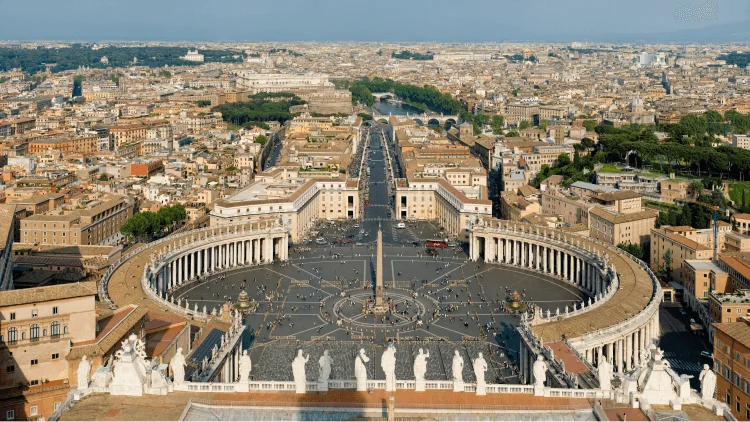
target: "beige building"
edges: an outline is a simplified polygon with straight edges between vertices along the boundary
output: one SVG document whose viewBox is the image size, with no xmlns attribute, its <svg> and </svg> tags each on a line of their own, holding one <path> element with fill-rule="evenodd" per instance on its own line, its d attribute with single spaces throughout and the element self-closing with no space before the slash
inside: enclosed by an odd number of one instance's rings
<svg viewBox="0 0 750 422">
<path fill-rule="evenodd" d="M 95 299 L 97 287 L 95 282 L 88 282 L 9 291 L 0 293 L 0 332 L 2 336 L 0 357 L 5 367 L 0 370 L 0 386 L 4 388 L 15 386 L 20 383 L 31 386 L 38 385 L 44 380 L 60 380 L 68 378 L 65 356 L 69 350 L 69 342 L 76 343 L 94 340 L 96 336 L 96 320 Z"/>
<path fill-rule="evenodd" d="M 750 150 L 750 136 L 746 135 L 742 135 L 734 134 L 732 136 L 732 145 L 735 147 L 748 150 L 749 148 Z"/>
<path fill-rule="evenodd" d="M 15 205 L 0 205 L 0 237 L 4 240 L 3 247 L 0 251 L 0 290 L 7 290 L 13 288 L 12 273 L 12 248 L 14 233 L 14 227 L 16 223 L 15 218 Z"/>
<path fill-rule="evenodd" d="M 130 197 L 120 196 L 111 196 L 99 201 L 95 201 L 94 205 L 81 209 L 66 212 L 54 210 L 43 214 L 36 214 L 21 221 L 20 238 L 20 243 L 42 245 L 83 245 L 116 244 L 121 238 L 119 231 L 122 226 L 133 214 L 134 205 Z"/>
<path fill-rule="evenodd" d="M 683 264 L 685 260 L 709 260 L 713 257 L 713 252 L 711 248 L 697 242 L 696 229 L 688 226 L 667 226 L 657 229 L 651 229 L 650 268 L 655 272 L 663 268 L 671 271 L 671 278 L 676 281 L 684 284 L 687 275 Z M 671 262 L 669 264 L 664 260 L 668 250 Z"/>
<path fill-rule="evenodd" d="M 605 208 L 595 207 L 590 212 L 589 232 L 591 237 L 606 243 L 614 245 L 619 245 L 620 243 L 635 244 L 643 246 L 648 245 L 650 232 L 654 227 L 658 212 L 653 210 L 647 210 L 626 213 L 612 212 Z"/>
<path fill-rule="evenodd" d="M 306 237 L 306 233 L 319 220 L 339 220 L 359 218 L 360 212 L 358 180 L 347 179 L 342 175 L 332 172 L 301 172 L 296 168 L 276 168 L 258 175 L 254 184 L 230 197 L 217 200 L 210 214 L 210 226 L 217 226 L 271 219 L 281 219 L 291 227 L 291 241 L 298 242 Z"/>
</svg>

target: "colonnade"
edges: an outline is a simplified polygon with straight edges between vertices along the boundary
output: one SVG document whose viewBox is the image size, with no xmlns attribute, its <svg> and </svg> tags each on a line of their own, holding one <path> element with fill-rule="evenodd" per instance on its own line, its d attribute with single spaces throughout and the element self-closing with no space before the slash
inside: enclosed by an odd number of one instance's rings
<svg viewBox="0 0 750 422">
<path fill-rule="evenodd" d="M 475 261 L 482 259 L 486 262 L 499 263 L 517 266 L 556 276 L 579 286 L 594 296 L 605 293 L 609 282 L 605 269 L 598 263 L 594 262 L 593 256 L 587 256 L 588 252 L 574 248 L 569 244 L 563 244 L 547 239 L 543 241 L 519 236 L 499 234 L 480 234 L 472 233 L 470 239 L 471 243 L 470 247 L 471 259 Z"/>
<path fill-rule="evenodd" d="M 197 242 L 188 249 L 182 252 L 178 251 L 173 257 L 167 258 L 167 262 L 163 264 L 155 275 L 151 274 L 150 281 L 159 296 L 163 296 L 170 290 L 189 280 L 202 276 L 240 266 L 268 264 L 276 260 L 288 260 L 288 236 L 268 234 L 262 235 L 249 234 L 219 241 L 204 239 Z"/>
<path fill-rule="evenodd" d="M 578 286 L 596 298 L 596 304 L 604 303 L 616 293 L 620 286 L 616 268 L 609 264 L 609 254 L 620 254 L 616 249 L 551 229 L 491 220 L 476 223 L 470 235 L 470 256 L 473 261 L 482 260 L 486 262 L 517 266 L 559 277 Z M 593 368 L 604 359 L 611 363 L 616 371 L 631 371 L 646 361 L 650 345 L 657 342 L 660 336 L 658 305 L 661 295 L 658 281 L 645 265 L 627 258 L 624 265 L 629 265 L 636 280 L 648 282 L 653 291 L 652 299 L 643 309 L 615 324 L 596 330 L 581 333 L 579 318 L 587 316 L 586 306 L 574 316 L 575 320 L 568 319 L 568 313 L 552 320 L 556 324 L 564 324 L 554 329 L 559 333 L 577 332 L 576 338 L 552 339 L 545 338 L 545 343 L 563 339 L 580 359 Z M 519 357 L 519 373 L 526 383 L 532 383 L 534 362 L 541 346 L 535 335 L 532 321 L 523 332 L 534 341 L 523 340 Z M 542 325 L 551 321 L 541 318 L 535 322 Z M 569 322 L 573 325 L 569 331 L 563 326 Z"/>
</svg>

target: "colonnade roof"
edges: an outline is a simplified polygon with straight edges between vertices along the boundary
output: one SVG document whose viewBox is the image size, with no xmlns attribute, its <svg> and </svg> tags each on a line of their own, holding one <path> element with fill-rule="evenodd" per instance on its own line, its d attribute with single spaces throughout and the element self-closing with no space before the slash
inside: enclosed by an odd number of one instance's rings
<svg viewBox="0 0 750 422">
<path fill-rule="evenodd" d="M 560 339 L 564 335 L 569 339 L 577 338 L 589 333 L 616 325 L 641 312 L 649 303 L 653 294 L 654 286 L 647 272 L 635 262 L 618 253 L 613 253 L 609 251 L 609 263 L 614 264 L 619 278 L 620 288 L 611 298 L 592 310 L 568 318 L 531 327 L 533 332 L 545 341 Z"/>
</svg>

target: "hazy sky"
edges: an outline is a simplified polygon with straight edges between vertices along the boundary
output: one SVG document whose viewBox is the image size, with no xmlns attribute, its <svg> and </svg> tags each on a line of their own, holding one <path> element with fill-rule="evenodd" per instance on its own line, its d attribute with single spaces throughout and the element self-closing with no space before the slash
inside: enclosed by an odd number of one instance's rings
<svg viewBox="0 0 750 422">
<path fill-rule="evenodd" d="M 568 41 L 578 39 L 611 39 L 622 34 L 649 34 L 698 29 L 743 21 L 745 26 L 750 19 L 750 0 L 562 0 L 359 0 L 37 0 L 0 0 L 0 16 L 7 16 L 0 27 L 0 40 L 72 40 L 259 41 L 336 40 L 371 41 Z M 735 41 L 750 41 L 749 37 Z"/>
</svg>

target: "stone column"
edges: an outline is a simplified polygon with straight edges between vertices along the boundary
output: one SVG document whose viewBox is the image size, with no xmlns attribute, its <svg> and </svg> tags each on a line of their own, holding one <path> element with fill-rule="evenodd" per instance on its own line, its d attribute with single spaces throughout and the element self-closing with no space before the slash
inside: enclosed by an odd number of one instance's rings
<svg viewBox="0 0 750 422">
<path fill-rule="evenodd" d="M 174 261 L 169 264 L 169 265 L 171 273 L 171 280 L 172 286 L 176 286 L 178 282 L 176 265 L 175 265 Z"/>
<path fill-rule="evenodd" d="M 525 247 L 526 243 L 524 241 L 520 241 L 519 243 L 520 247 L 520 267 L 525 267 L 525 263 L 526 255 Z"/>
<path fill-rule="evenodd" d="M 260 240 L 261 239 L 257 238 L 252 240 L 253 244 L 254 256 L 254 260 L 257 265 L 260 261 Z"/>
<path fill-rule="evenodd" d="M 633 353 L 632 340 L 632 334 L 625 335 L 625 369 L 628 371 L 632 369 L 632 357 Z"/>
<path fill-rule="evenodd" d="M 522 344 L 520 348 L 519 365 L 519 371 L 524 378 L 524 383 L 528 385 L 528 380 L 525 375 L 525 364 L 526 346 L 525 348 L 523 341 Z"/>
</svg>

